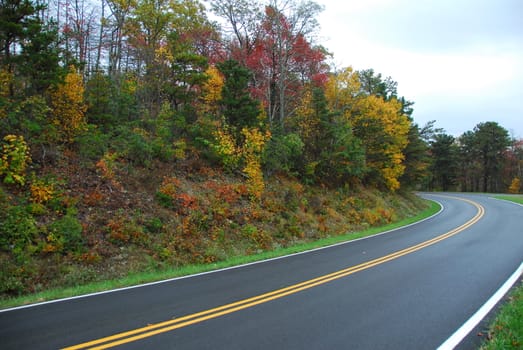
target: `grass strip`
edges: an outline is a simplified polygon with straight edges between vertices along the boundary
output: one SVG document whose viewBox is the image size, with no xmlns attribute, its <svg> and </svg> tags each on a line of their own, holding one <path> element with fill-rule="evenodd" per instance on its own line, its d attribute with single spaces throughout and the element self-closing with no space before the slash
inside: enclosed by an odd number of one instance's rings
<svg viewBox="0 0 523 350">
<path fill-rule="evenodd" d="M 520 204 L 523 204 L 523 195 L 497 195 L 493 198 L 500 199 L 510 201 Z"/>
<path fill-rule="evenodd" d="M 502 306 L 496 317 L 489 327 L 489 339 L 481 346 L 480 350 L 497 350 L 520 349 L 523 345 L 523 283 L 509 295 L 509 302 Z M 523 196 L 513 195 L 497 195 L 493 198 L 511 201 L 519 204 L 523 204 Z"/>
<path fill-rule="evenodd" d="M 489 339 L 481 346 L 480 350 L 497 350 L 522 349 L 523 345 L 523 283 L 510 294 L 509 298 L 509 302 L 502 306 L 499 312 L 489 328 Z"/>
<path fill-rule="evenodd" d="M 189 265 L 181 267 L 148 272 L 134 273 L 120 279 L 95 282 L 75 287 L 54 289 L 14 298 L 0 300 L 0 309 L 59 299 L 104 291 L 184 276 L 260 261 L 292 254 L 366 237 L 412 224 L 435 214 L 440 210 L 440 204 L 428 200 L 430 206 L 415 216 L 384 226 L 370 228 L 364 231 L 333 236 L 310 242 L 303 243 L 247 256 L 238 256 L 219 262 L 208 264 Z"/>
</svg>

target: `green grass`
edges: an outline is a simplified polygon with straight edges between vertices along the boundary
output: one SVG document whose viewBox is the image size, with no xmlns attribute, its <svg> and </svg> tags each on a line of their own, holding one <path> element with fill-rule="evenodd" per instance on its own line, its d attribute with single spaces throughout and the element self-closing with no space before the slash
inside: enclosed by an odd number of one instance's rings
<svg viewBox="0 0 523 350">
<path fill-rule="evenodd" d="M 503 306 L 492 323 L 489 328 L 489 339 L 486 343 L 482 345 L 481 350 L 498 350 L 519 349 L 523 348 L 523 285 L 521 285 L 512 292 L 508 303 Z M 511 201 L 516 203 L 523 204 L 523 196 L 519 195 L 497 195 L 493 198 Z"/>
<path fill-rule="evenodd" d="M 278 257 L 344 242 L 366 237 L 394 229 L 414 223 L 430 216 L 436 213 L 440 210 L 440 206 L 435 202 L 430 201 L 428 208 L 417 215 L 385 226 L 372 228 L 359 232 L 329 237 L 315 241 L 277 249 L 253 255 L 245 256 L 238 256 L 219 262 L 210 264 L 190 265 L 174 269 L 165 269 L 165 270 L 131 274 L 125 278 L 92 283 L 75 287 L 69 288 L 54 289 L 20 297 L 0 300 L 0 309 L 69 297 L 92 293 L 130 286 L 209 271 Z"/>
<path fill-rule="evenodd" d="M 523 349 L 523 285 L 519 285 L 511 294 L 508 303 L 502 306 L 500 311 L 489 327 L 489 333 L 490 339 L 482 345 L 481 350 L 498 350 L 519 349 Z"/>
<path fill-rule="evenodd" d="M 497 195 L 493 198 L 500 199 L 510 201 L 521 204 L 523 204 L 523 195 Z"/>
</svg>

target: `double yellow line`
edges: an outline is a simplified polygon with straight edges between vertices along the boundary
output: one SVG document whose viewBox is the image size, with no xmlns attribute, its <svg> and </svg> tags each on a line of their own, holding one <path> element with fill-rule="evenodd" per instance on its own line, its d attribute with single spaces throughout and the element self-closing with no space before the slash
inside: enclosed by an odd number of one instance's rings
<svg viewBox="0 0 523 350">
<path fill-rule="evenodd" d="M 484 208 L 477 203 L 463 198 L 451 197 L 470 203 L 478 209 L 476 214 L 473 218 L 462 225 L 444 234 L 418 244 L 390 254 L 367 262 L 344 269 L 290 286 L 221 306 L 160 323 L 155 324 L 91 341 L 65 348 L 65 350 L 88 349 L 106 349 L 132 342 L 208 320 L 261 304 L 330 282 L 390 261 L 422 249 L 455 235 L 473 225 L 484 215 Z"/>
</svg>

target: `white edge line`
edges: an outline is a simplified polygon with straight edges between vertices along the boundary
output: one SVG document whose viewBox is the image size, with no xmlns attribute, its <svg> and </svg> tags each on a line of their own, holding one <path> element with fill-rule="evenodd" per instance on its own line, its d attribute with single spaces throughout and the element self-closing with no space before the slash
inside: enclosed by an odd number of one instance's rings
<svg viewBox="0 0 523 350">
<path fill-rule="evenodd" d="M 416 222 L 369 236 L 325 246 L 291 254 L 243 264 L 204 272 L 183 276 L 176 277 L 159 281 L 152 282 L 131 286 L 114 289 L 98 292 L 47 301 L 25 305 L 4 309 L 0 309 L 0 313 L 35 307 L 55 303 L 68 301 L 106 294 L 134 289 L 138 288 L 151 286 L 175 281 L 185 279 L 236 269 L 286 258 L 318 251 L 326 249 L 376 237 L 416 225 L 433 218 L 441 213 L 445 208 L 442 203 L 431 198 L 430 200 L 437 203 L 441 207 L 439 211 L 431 216 Z"/>
<path fill-rule="evenodd" d="M 457 330 L 443 343 L 436 349 L 440 350 L 450 350 L 455 348 L 487 315 L 504 296 L 523 274 L 523 261 L 518 269 L 507 280 L 483 306 L 479 309 Z"/>
</svg>

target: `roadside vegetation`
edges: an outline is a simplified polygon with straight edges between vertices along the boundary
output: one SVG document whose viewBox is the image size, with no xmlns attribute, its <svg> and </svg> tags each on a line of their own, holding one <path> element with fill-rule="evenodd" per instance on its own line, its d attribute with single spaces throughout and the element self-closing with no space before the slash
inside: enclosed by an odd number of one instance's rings
<svg viewBox="0 0 523 350">
<path fill-rule="evenodd" d="M 76 286 L 55 288 L 23 296 L 0 299 L 0 308 L 5 308 L 68 297 L 81 295 L 152 282 L 200 273 L 283 256 L 306 251 L 366 237 L 391 230 L 420 221 L 435 214 L 440 210 L 440 206 L 434 202 L 429 202 L 427 208 L 416 215 L 387 225 L 370 228 L 357 232 L 347 233 L 295 244 L 288 246 L 250 255 L 244 255 L 232 256 L 224 260 L 211 263 L 197 264 L 191 264 L 179 267 L 169 267 L 142 272 L 131 272 L 127 276 L 115 279 L 102 279 L 98 281 Z"/>
<path fill-rule="evenodd" d="M 521 204 L 523 205 L 523 196 L 519 195 L 512 195 L 508 196 L 500 195 L 496 195 L 495 198 L 505 200 L 510 201 Z"/>
<path fill-rule="evenodd" d="M 487 341 L 481 346 L 481 350 L 492 350 L 521 349 L 523 346 L 523 285 L 520 280 L 510 293 L 507 303 L 503 305 L 489 327 Z M 523 196 L 498 196 L 494 198 L 511 201 L 516 203 L 523 204 Z"/>
<path fill-rule="evenodd" d="M 481 346 L 481 350 L 496 350 L 521 349 L 523 345 L 523 285 L 519 281 L 520 285 L 511 292 L 507 303 L 501 307 L 501 309 L 495 319 L 490 325 L 488 335 L 488 340 Z"/>
<path fill-rule="evenodd" d="M 371 69 L 357 71 L 350 67 L 331 67 L 332 54 L 318 42 L 317 17 L 322 7 L 312 1 L 276 1 L 212 0 L 208 9 L 198 0 L 123 1 L 47 2 L 28 0 L 5 0 L 0 16 L 0 299 L 5 300 L 53 289 L 82 286 L 147 273 L 175 270 L 187 266 L 213 264 L 386 225 L 414 216 L 429 205 L 411 192 L 417 189 L 521 192 L 523 145 L 495 122 L 483 122 L 457 139 L 434 127 L 434 121 L 420 127 L 413 120 L 413 102 L 398 94 L 397 82 Z M 208 11 L 223 19 L 221 26 L 209 19 Z"/>
</svg>

